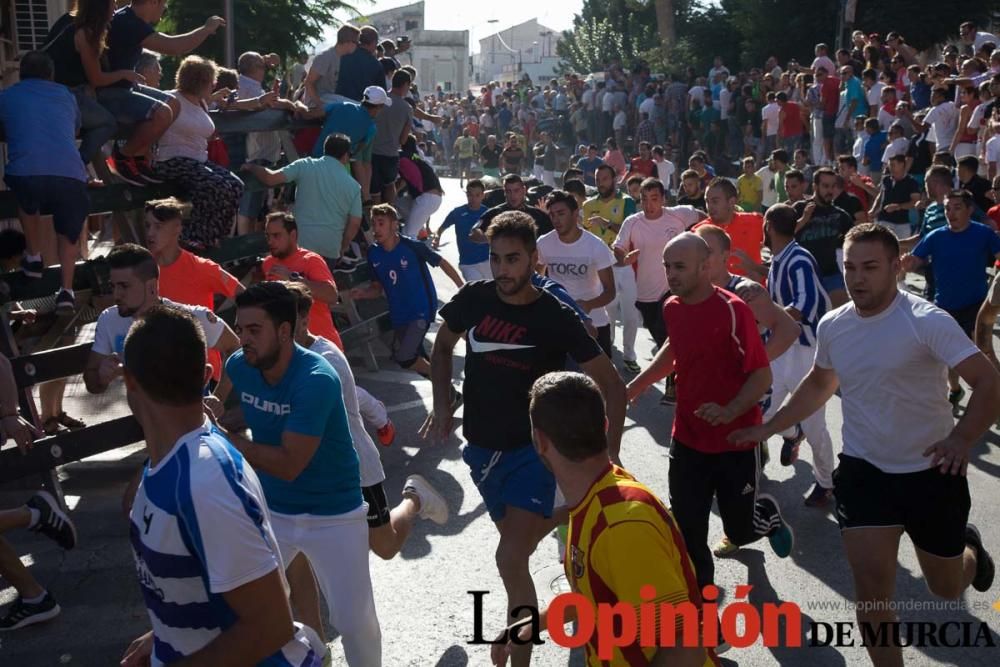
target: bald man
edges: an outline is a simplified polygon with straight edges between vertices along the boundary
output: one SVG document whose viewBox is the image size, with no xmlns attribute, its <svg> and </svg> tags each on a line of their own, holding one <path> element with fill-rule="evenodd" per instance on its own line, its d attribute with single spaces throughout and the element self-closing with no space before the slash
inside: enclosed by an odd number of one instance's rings
<svg viewBox="0 0 1000 667">
<path fill-rule="evenodd" d="M 741 546 L 767 536 L 777 557 L 788 557 L 793 547 L 793 534 L 782 518 L 776 499 L 758 491 L 760 459 L 758 442 L 730 443 L 726 436 L 740 427 L 761 424 L 762 414 L 759 402 L 769 388 L 772 380 L 767 351 L 760 337 L 753 312 L 739 297 L 712 284 L 711 247 L 698 234 L 688 232 L 678 235 L 665 246 L 663 260 L 672 295 L 665 303 L 663 313 L 669 336 L 649 367 L 628 384 L 628 400 L 633 400 L 674 369 L 677 376 L 677 399 L 670 450 L 669 501 L 696 569 L 699 588 L 714 583 L 714 564 L 707 540 L 712 500 L 716 498 L 726 534 L 732 543 Z"/>
</svg>

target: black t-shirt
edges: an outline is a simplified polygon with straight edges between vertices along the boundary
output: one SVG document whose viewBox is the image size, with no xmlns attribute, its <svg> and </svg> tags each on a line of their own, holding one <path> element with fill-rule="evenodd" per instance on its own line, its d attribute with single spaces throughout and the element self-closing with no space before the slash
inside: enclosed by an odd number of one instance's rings
<svg viewBox="0 0 1000 667">
<path fill-rule="evenodd" d="M 504 451 L 526 446 L 532 443 L 529 415 L 529 391 L 535 380 L 548 372 L 564 370 L 568 354 L 578 363 L 585 363 L 602 354 L 601 348 L 588 333 L 576 312 L 543 290 L 536 301 L 525 305 L 514 305 L 503 302 L 498 296 L 495 281 L 474 281 L 463 286 L 451 301 L 441 308 L 440 314 L 450 330 L 467 335 L 463 392 L 465 399 L 463 435 L 470 444 L 489 449 Z"/>
<path fill-rule="evenodd" d="M 43 50 L 52 58 L 54 66 L 54 81 L 68 87 L 74 87 L 88 83 L 80 57 L 75 45 L 75 37 L 76 29 L 73 16 L 68 13 L 62 16 L 54 23 L 46 37 L 46 41 Z"/>
<path fill-rule="evenodd" d="M 985 213 L 995 204 L 986 195 L 992 188 L 988 179 L 977 174 L 972 177 L 969 181 L 959 183 L 959 188 L 969 191 L 972 195 L 975 201 L 976 206 Z"/>
<path fill-rule="evenodd" d="M 864 210 L 863 206 L 859 198 L 844 190 L 834 201 L 834 205 L 846 211 L 851 218 L 853 224 L 857 220 L 856 215 Z"/>
<path fill-rule="evenodd" d="M 152 26 L 137 16 L 129 5 L 115 12 L 109 26 L 107 38 L 107 71 L 112 72 L 120 70 L 134 70 L 137 65 L 143 49 L 142 42 L 155 31 Z M 112 86 L 121 87 L 131 87 L 131 83 L 127 81 L 120 81 Z"/>
<path fill-rule="evenodd" d="M 813 255 L 817 262 L 821 276 L 831 275 L 839 272 L 836 255 L 836 251 L 842 247 L 845 234 L 854 224 L 853 218 L 844 210 L 834 205 L 817 205 L 810 220 L 796 235 L 796 241 Z M 809 201 L 799 201 L 793 205 L 798 216 L 801 217 Z"/>
<path fill-rule="evenodd" d="M 677 205 L 689 205 L 703 212 L 707 212 L 705 197 L 703 193 L 702 195 L 696 198 L 692 198 L 686 195 L 682 195 L 677 198 Z"/>
<path fill-rule="evenodd" d="M 912 175 L 918 175 L 923 176 L 932 163 L 933 156 L 930 149 L 931 145 L 927 139 L 927 132 L 925 131 L 913 137 L 910 142 L 906 154 L 912 161 L 909 173 Z"/>
<path fill-rule="evenodd" d="M 884 209 L 889 204 L 908 204 L 911 200 L 911 195 L 920 193 L 919 184 L 911 177 L 907 176 L 898 181 L 893 181 L 892 176 L 884 176 L 882 185 L 883 191 L 882 205 L 883 209 L 879 214 L 879 220 L 895 224 L 905 224 L 909 222 L 909 210 L 896 210 L 888 213 Z"/>
<path fill-rule="evenodd" d="M 517 209 L 513 208 L 505 201 L 504 203 L 486 211 L 481 218 L 480 227 L 485 233 L 492 221 L 498 215 L 510 211 L 516 210 L 524 212 L 530 215 L 534 221 L 537 228 L 537 236 L 539 237 L 553 230 L 553 226 L 549 217 L 545 212 L 535 207 L 524 205 Z"/>
<path fill-rule="evenodd" d="M 482 162 L 482 167 L 487 168 L 495 169 L 499 168 L 499 161 L 502 150 L 500 146 L 496 144 L 492 149 L 488 145 L 481 148 L 480 155 Z"/>
</svg>

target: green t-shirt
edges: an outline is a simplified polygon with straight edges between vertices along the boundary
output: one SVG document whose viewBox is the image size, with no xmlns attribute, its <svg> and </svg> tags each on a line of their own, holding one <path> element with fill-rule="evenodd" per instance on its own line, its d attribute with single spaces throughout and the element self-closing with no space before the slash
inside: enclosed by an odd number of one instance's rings
<svg viewBox="0 0 1000 667">
<path fill-rule="evenodd" d="M 457 139 L 455 145 L 459 159 L 471 159 L 476 155 L 477 142 L 475 138 L 462 136 Z"/>
<path fill-rule="evenodd" d="M 329 156 L 319 158 L 303 158 L 295 161 L 280 170 L 286 181 L 297 183 L 294 211 L 298 228 L 298 242 L 300 246 L 332 260 L 339 257 L 344 233 L 349 217 L 362 217 L 362 195 L 360 186 L 340 161 Z"/>
</svg>

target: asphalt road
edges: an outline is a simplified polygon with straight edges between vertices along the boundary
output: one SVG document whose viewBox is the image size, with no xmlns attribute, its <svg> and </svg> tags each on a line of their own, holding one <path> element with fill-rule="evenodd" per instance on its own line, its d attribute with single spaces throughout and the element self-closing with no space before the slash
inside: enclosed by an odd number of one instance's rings
<svg viewBox="0 0 1000 667">
<path fill-rule="evenodd" d="M 397 502 L 407 473 L 422 473 L 443 492 L 453 515 L 445 527 L 419 522 L 401 553 L 391 562 L 371 557 L 371 571 L 382 630 L 384 664 L 389 667 L 489 665 L 488 647 L 468 644 L 473 638 L 473 599 L 468 591 L 484 591 L 484 635 L 492 637 L 504 626 L 504 592 L 493 561 L 498 537 L 460 456 L 460 436 L 441 446 L 422 442 L 416 434 L 430 402 L 431 384 L 393 366 L 381 348 L 380 373 L 358 372 L 358 382 L 387 404 L 398 431 L 396 444 L 382 451 L 390 502 Z M 144 456 L 135 446 L 62 468 L 64 484 L 81 537 L 78 549 L 65 554 L 47 539 L 24 533 L 11 534 L 14 547 L 61 603 L 64 613 L 51 622 L 0 636 L 0 666 L 114 665 L 131 639 L 149 628 L 136 580 L 125 522 L 119 510 L 121 491 Z M 743 549 L 735 557 L 717 562 L 717 582 L 724 591 L 723 606 L 733 601 L 737 585 L 752 585 L 749 598 L 754 605 L 790 601 L 801 606 L 804 626 L 853 622 L 852 582 L 834 518 L 828 512 L 803 507 L 802 499 L 812 484 L 809 447 L 803 445 L 801 461 L 786 469 L 773 461 L 766 469 L 765 490 L 778 498 L 798 540 L 792 556 L 782 561 L 774 556 L 765 540 Z M 896 587 L 903 621 L 968 623 L 975 637 L 980 622 L 1000 628 L 1000 611 L 990 608 L 1000 595 L 1000 586 L 985 594 L 968 591 L 958 607 L 941 604 L 927 592 L 910 542 L 905 537 L 900 550 Z M 667 447 L 672 411 L 659 404 L 659 394 L 651 391 L 629 410 L 622 453 L 625 466 L 662 498 L 667 498 Z M 980 526 L 987 544 L 1000 552 L 1000 526 L 995 508 L 1000 500 L 1000 435 L 994 430 L 976 447 L 969 474 L 973 500 L 972 520 Z M 766 648 L 760 643 L 725 653 L 724 664 L 752 666 L 869 664 L 857 629 L 853 627 L 852 646 Z M 1000 654 L 994 647 L 934 647 L 929 645 L 903 649 L 907 665 L 998 665 Z M 530 563 L 542 602 L 565 589 L 554 538 L 544 540 Z M 120 390 L 95 400 L 79 384 L 71 387 L 67 407 L 97 422 L 125 409 Z M 582 665 L 581 656 L 549 642 L 535 650 L 535 665 Z M 445 179 L 446 203 L 433 219 L 435 228 L 448 209 L 465 202 L 456 180 Z M 839 399 L 834 398 L 827 407 L 829 428 L 839 451 L 841 418 Z M 443 302 L 455 289 L 441 273 L 434 275 Z M 651 343 L 644 332 L 639 335 L 640 364 L 650 359 Z M 7 507 L 25 498 L 27 491 L 0 494 L 0 506 Z M 441 252 L 457 264 L 457 251 L 451 231 Z M 13 600 L 13 589 L 0 581 L 0 605 Z M 710 540 L 722 538 L 721 521 L 713 513 Z M 345 664 L 339 642 L 334 645 L 334 664 Z M 959 641 L 962 634 L 952 626 L 946 640 Z M 990 631 L 989 640 L 998 645 L 1000 637 Z"/>
</svg>

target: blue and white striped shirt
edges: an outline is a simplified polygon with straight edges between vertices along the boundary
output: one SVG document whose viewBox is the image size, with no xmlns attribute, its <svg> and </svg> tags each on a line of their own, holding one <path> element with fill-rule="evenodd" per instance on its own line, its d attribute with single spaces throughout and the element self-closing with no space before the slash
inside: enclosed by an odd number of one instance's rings
<svg viewBox="0 0 1000 667">
<path fill-rule="evenodd" d="M 202 427 L 181 437 L 171 452 L 153 468 L 146 467 L 130 515 L 130 533 L 139 580 L 154 634 L 153 666 L 171 663 L 202 649 L 238 619 L 222 594 L 284 568 L 270 524 L 269 514 L 257 476 L 238 451 L 207 421 Z M 295 636 L 281 650 L 259 664 L 277 667 L 318 667 L 321 662 L 302 627 L 298 627 Z"/>
<path fill-rule="evenodd" d="M 815 346 L 817 328 L 819 321 L 831 307 L 829 297 L 822 286 L 818 273 L 818 266 L 814 257 L 794 240 L 776 256 L 772 260 L 768 276 L 768 289 L 773 301 L 783 308 L 792 307 L 801 313 L 799 344 L 809 347 Z"/>
</svg>

